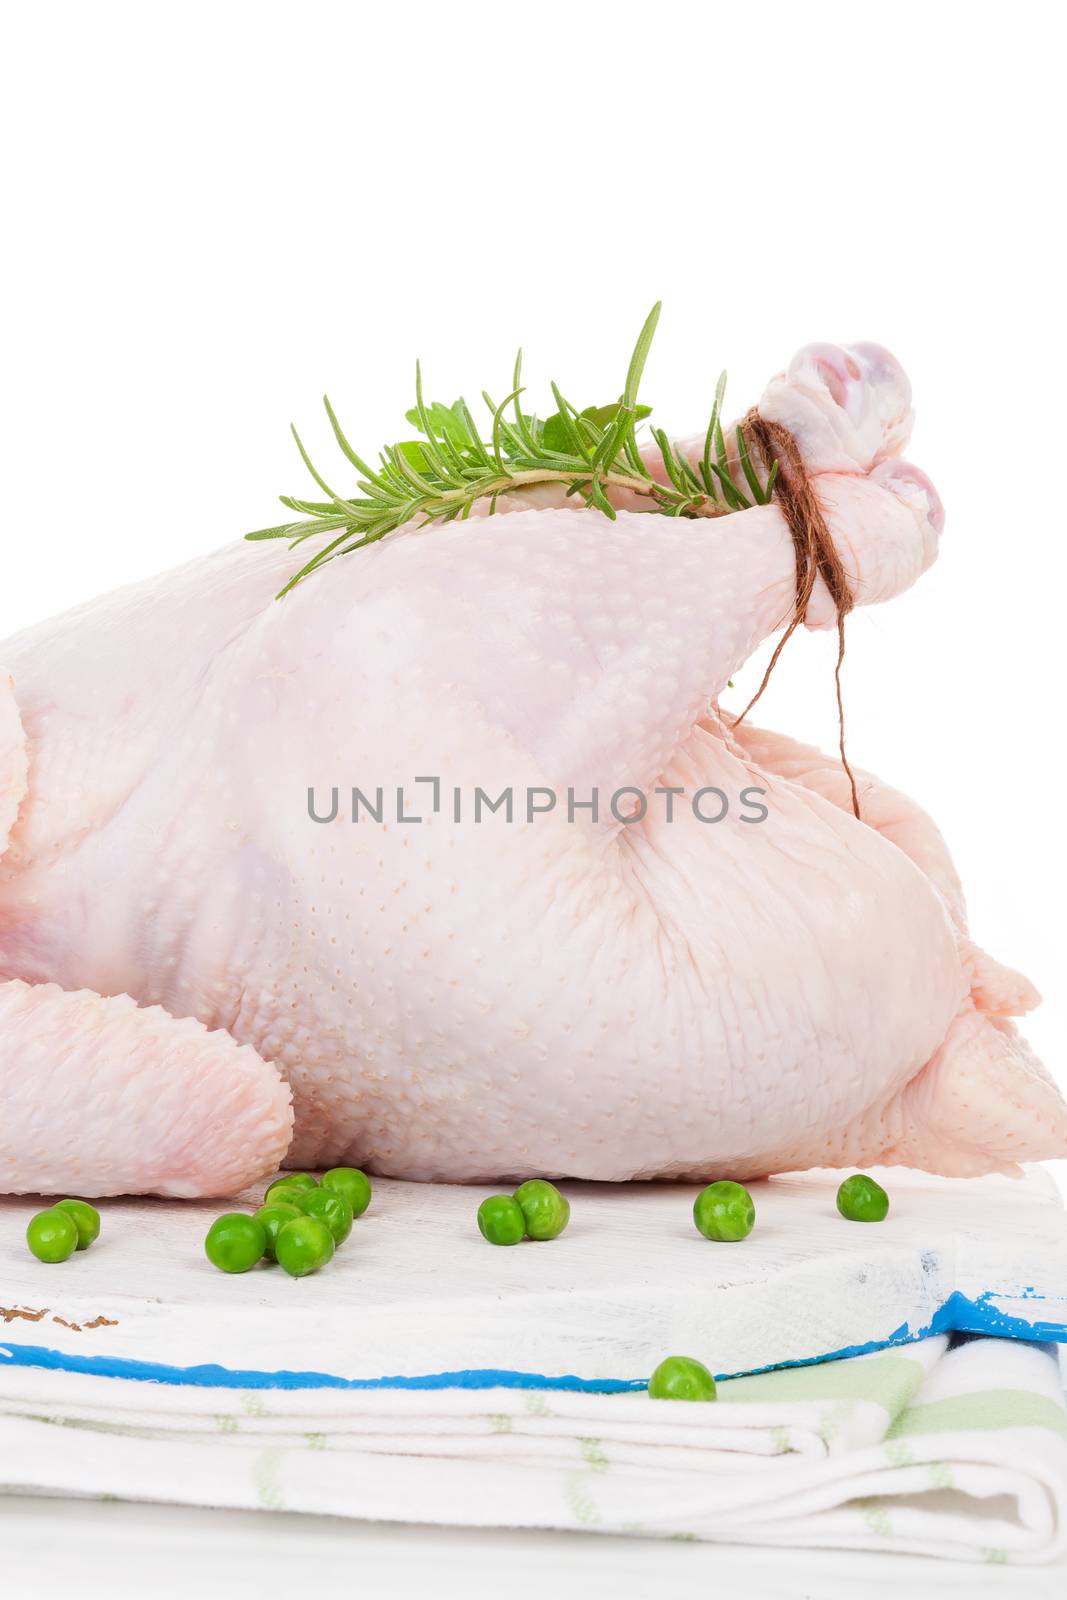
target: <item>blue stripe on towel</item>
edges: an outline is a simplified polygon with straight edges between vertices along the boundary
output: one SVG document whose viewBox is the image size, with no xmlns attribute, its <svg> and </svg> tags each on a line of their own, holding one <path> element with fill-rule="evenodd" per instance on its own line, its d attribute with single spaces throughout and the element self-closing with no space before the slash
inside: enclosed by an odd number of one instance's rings
<svg viewBox="0 0 1067 1600">
<path fill-rule="evenodd" d="M 549 1375 L 490 1368 L 352 1379 L 316 1371 L 273 1371 L 230 1369 L 213 1363 L 183 1367 L 126 1358 L 78 1354 L 3 1339 L 0 1343 L 0 1373 L 6 1360 L 15 1366 L 68 1371 L 89 1375 L 210 1388 L 266 1389 L 421 1390 L 505 1388 L 611 1394 L 645 1390 L 647 1379 L 581 1378 L 571 1374 Z M 1067 1343 L 1067 1324 L 1024 1319 L 1006 1314 L 994 1305 L 991 1291 L 973 1301 L 956 1291 L 936 1312 L 928 1325 L 915 1331 L 905 1322 L 886 1338 L 839 1349 L 792 1362 L 777 1363 L 749 1371 L 764 1372 L 786 1367 L 812 1365 L 900 1346 L 940 1333 L 963 1332 L 1030 1341 Z M 720 1373 L 718 1379 L 749 1374 Z"/>
</svg>

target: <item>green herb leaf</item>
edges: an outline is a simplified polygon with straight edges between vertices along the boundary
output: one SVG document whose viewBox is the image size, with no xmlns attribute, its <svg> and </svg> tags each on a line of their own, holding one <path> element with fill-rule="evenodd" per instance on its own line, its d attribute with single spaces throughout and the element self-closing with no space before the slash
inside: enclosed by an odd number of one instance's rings
<svg viewBox="0 0 1067 1600">
<path fill-rule="evenodd" d="M 472 439 L 465 420 L 463 403 L 460 399 L 451 406 L 438 402 L 433 402 L 425 408 L 425 416 L 431 425 L 429 430 L 424 426 L 418 407 L 405 412 L 405 419 L 423 433 L 431 437 L 445 437 L 459 450 L 469 448 Z"/>
<path fill-rule="evenodd" d="M 418 441 L 402 441 L 396 447 L 410 464 L 420 473 L 425 474 L 429 468 L 422 444 Z"/>
<path fill-rule="evenodd" d="M 563 413 L 557 412 L 547 418 L 542 426 L 542 441 L 547 449 L 560 451 L 570 448 L 570 434 L 565 424 Z M 606 405 L 586 407 L 577 415 L 604 430 L 618 415 L 622 407 L 621 400 Z M 634 421 L 639 422 L 651 415 L 652 407 L 644 405 L 638 405 L 633 408 Z"/>
</svg>

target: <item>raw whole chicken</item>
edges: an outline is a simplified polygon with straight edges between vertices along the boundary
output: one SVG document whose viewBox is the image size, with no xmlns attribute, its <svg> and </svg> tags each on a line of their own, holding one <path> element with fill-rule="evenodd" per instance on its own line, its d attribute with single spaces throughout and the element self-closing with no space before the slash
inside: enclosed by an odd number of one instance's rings
<svg viewBox="0 0 1067 1600">
<path fill-rule="evenodd" d="M 1067 1107 L 1009 1019 L 1037 1002 L 1032 986 L 970 943 L 959 882 L 938 829 L 904 796 L 862 773 L 859 821 L 839 762 L 719 713 L 718 694 L 754 649 L 789 618 L 795 597 L 794 545 L 776 504 L 693 521 L 622 508 L 616 521 L 543 490 L 498 505 L 501 515 L 395 533 L 275 602 L 294 562 L 287 548 L 239 543 L 30 630 L 0 645 L 0 1192 L 227 1194 L 274 1167 L 343 1163 L 415 1180 L 739 1178 L 816 1165 L 903 1163 L 950 1175 L 1013 1170 L 1019 1160 L 1067 1155 Z M 766 389 L 759 411 L 795 437 L 858 604 L 890 600 L 934 561 L 943 513 L 929 480 L 898 458 L 911 428 L 909 384 L 896 362 L 878 346 L 808 346 Z M 821 578 L 806 612 L 809 627 L 836 621 Z M 511 789 L 515 813 L 472 805 Z"/>
</svg>

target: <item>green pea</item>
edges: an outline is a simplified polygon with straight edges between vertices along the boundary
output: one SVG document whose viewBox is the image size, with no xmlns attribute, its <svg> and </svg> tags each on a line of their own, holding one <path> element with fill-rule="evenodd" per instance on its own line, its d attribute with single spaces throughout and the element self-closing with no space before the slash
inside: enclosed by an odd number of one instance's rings
<svg viewBox="0 0 1067 1600">
<path fill-rule="evenodd" d="M 263 1258 L 267 1242 L 266 1232 L 262 1224 L 253 1217 L 243 1213 L 226 1213 L 217 1218 L 208 1231 L 205 1241 L 205 1254 L 214 1266 L 227 1273 L 243 1273 L 255 1266 Z"/>
<path fill-rule="evenodd" d="M 693 1358 L 682 1356 L 671 1356 L 664 1359 L 655 1369 L 648 1383 L 648 1394 L 656 1399 L 697 1401 L 712 1401 L 716 1399 L 716 1385 L 713 1375 L 703 1364 Z"/>
<path fill-rule="evenodd" d="M 288 1222 L 302 1214 L 296 1205 L 285 1201 L 273 1201 L 259 1208 L 254 1214 L 254 1218 L 263 1228 L 266 1238 L 264 1253 L 268 1259 L 275 1259 L 275 1247 L 278 1231 Z"/>
<path fill-rule="evenodd" d="M 570 1215 L 569 1202 L 551 1182 L 541 1179 L 531 1179 L 521 1185 L 514 1193 L 514 1198 L 522 1211 L 528 1236 L 533 1240 L 543 1241 L 557 1237 L 567 1225 Z"/>
<path fill-rule="evenodd" d="M 298 1186 L 281 1183 L 275 1185 L 266 1193 L 262 1202 L 264 1206 L 272 1206 L 278 1204 L 287 1204 L 299 1209 L 299 1202 L 302 1196 L 306 1191 Z"/>
<path fill-rule="evenodd" d="M 282 1225 L 275 1242 L 276 1258 L 285 1271 L 296 1278 L 310 1274 L 329 1262 L 335 1251 L 334 1237 L 327 1225 L 313 1216 L 302 1215 Z"/>
<path fill-rule="evenodd" d="M 75 1221 L 66 1210 L 52 1208 L 35 1214 L 27 1225 L 26 1236 L 28 1246 L 32 1254 L 40 1261 L 49 1264 L 57 1264 L 66 1260 L 78 1249 L 79 1232 Z"/>
<path fill-rule="evenodd" d="M 70 1215 L 78 1231 L 77 1250 L 85 1250 L 96 1240 L 100 1233 L 101 1221 L 99 1212 L 90 1204 L 77 1198 L 67 1198 L 57 1202 L 55 1209 L 63 1211 Z"/>
<path fill-rule="evenodd" d="M 352 1230 L 353 1216 L 349 1203 L 340 1192 L 326 1188 L 317 1188 L 301 1195 L 295 1203 L 301 1212 L 320 1221 L 329 1229 L 335 1244 L 339 1245 L 346 1240 Z"/>
<path fill-rule="evenodd" d="M 885 1190 L 874 1180 L 865 1174 L 855 1174 L 844 1180 L 839 1187 L 836 1199 L 837 1207 L 841 1215 L 849 1220 L 861 1222 L 880 1222 L 887 1216 L 889 1208 L 889 1197 Z"/>
<path fill-rule="evenodd" d="M 723 1180 L 711 1184 L 701 1191 L 694 1203 L 693 1214 L 696 1227 L 706 1238 L 721 1242 L 735 1242 L 744 1238 L 752 1231 L 755 1220 L 755 1209 L 751 1196 L 745 1187 L 733 1181 Z"/>
<path fill-rule="evenodd" d="M 317 1181 L 312 1174 L 301 1172 L 283 1173 L 283 1174 L 269 1185 L 264 1196 L 264 1204 L 270 1203 L 274 1198 L 281 1198 L 277 1191 L 283 1188 L 298 1193 L 307 1192 L 317 1187 Z M 290 1196 L 287 1192 L 285 1199 L 290 1201 Z"/>
<path fill-rule="evenodd" d="M 507 1246 L 520 1242 L 526 1236 L 526 1220 L 522 1209 L 516 1199 L 511 1196 L 500 1194 L 489 1197 L 481 1202 L 477 1214 L 478 1226 L 484 1238 L 493 1245 Z"/>
<path fill-rule="evenodd" d="M 354 1218 L 360 1217 L 368 1208 L 372 1195 L 371 1183 L 365 1173 L 358 1169 L 350 1167 L 338 1167 L 325 1172 L 321 1181 L 322 1187 L 331 1189 L 342 1194 L 350 1206 Z"/>
</svg>

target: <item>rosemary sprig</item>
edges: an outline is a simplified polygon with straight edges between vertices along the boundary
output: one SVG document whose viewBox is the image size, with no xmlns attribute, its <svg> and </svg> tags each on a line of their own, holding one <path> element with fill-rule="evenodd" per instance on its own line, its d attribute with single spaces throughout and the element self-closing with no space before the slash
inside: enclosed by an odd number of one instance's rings
<svg viewBox="0 0 1067 1600">
<path fill-rule="evenodd" d="M 522 409 L 521 350 L 516 358 L 510 391 L 500 404 L 482 392 L 492 419 L 488 439 L 484 441 L 463 398 L 448 406 L 424 401 L 421 370 L 416 364 L 416 405 L 406 416 L 421 438 L 385 446 L 373 468 L 351 447 L 326 396 L 324 405 L 339 448 L 359 475 L 354 494 L 341 495 L 330 486 L 313 464 L 295 427 L 292 431 L 299 453 L 326 500 L 281 496 L 282 504 L 298 518 L 245 535 L 250 540 L 288 539 L 294 549 L 311 539 L 327 539 L 281 590 L 279 598 L 327 563 L 376 542 L 412 519 L 424 524 L 466 518 L 477 501 L 486 500 L 491 513 L 500 494 L 553 482 L 613 520 L 617 516 L 607 491 L 629 491 L 648 501 L 648 510 L 675 517 L 722 514 L 771 500 L 777 463 L 761 486 L 741 430 L 737 429 L 737 456 L 748 494 L 733 479 L 721 423 L 725 373 L 719 378 L 702 458 L 695 469 L 660 428 L 652 428 L 667 483 L 655 478 L 638 450 L 637 427 L 651 409 L 638 403 L 638 390 L 661 310 L 658 302 L 646 318 L 630 360 L 621 396 L 614 403 L 577 410 L 552 383 L 557 410 L 543 421 Z"/>
</svg>

